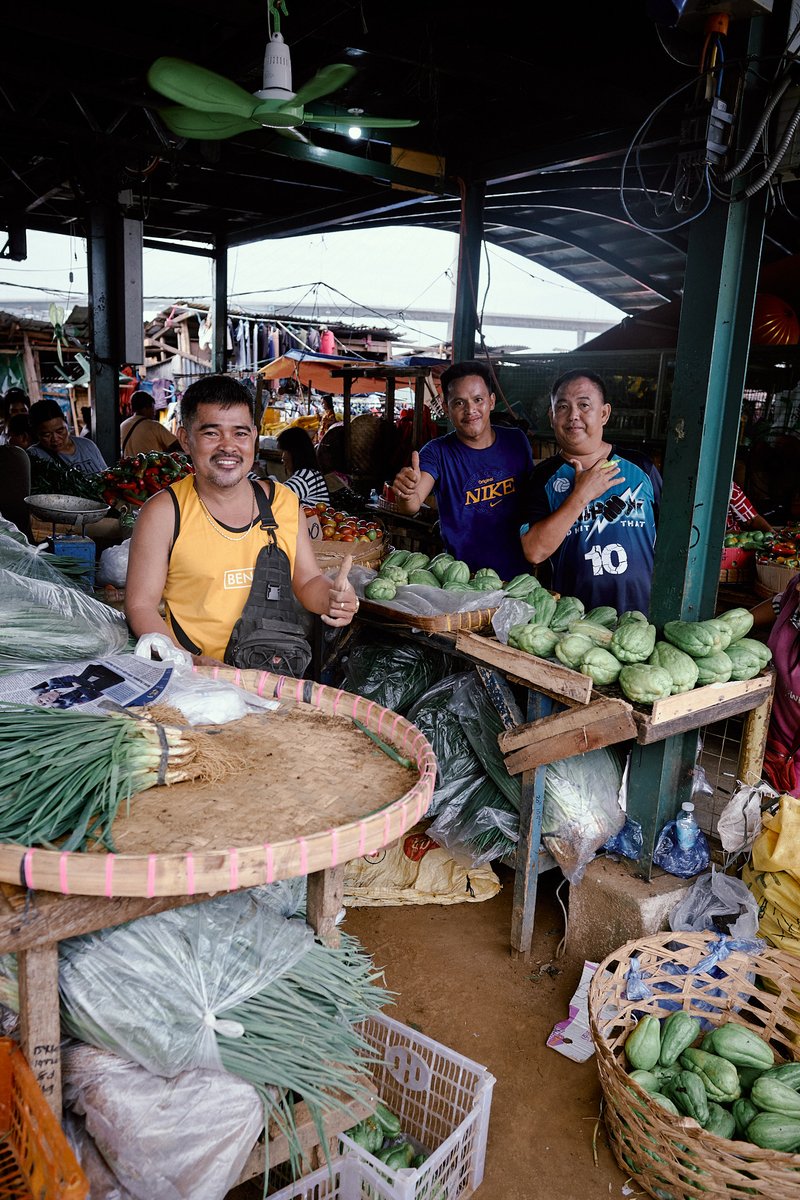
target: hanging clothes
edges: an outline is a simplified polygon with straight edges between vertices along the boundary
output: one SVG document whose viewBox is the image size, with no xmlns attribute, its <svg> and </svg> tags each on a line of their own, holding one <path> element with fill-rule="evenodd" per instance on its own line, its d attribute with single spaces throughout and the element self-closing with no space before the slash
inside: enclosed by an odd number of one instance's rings
<svg viewBox="0 0 800 1200">
<path fill-rule="evenodd" d="M 307 343 L 310 350 L 314 352 L 318 352 L 320 347 L 320 331 L 315 327 L 310 327 L 307 331 Z"/>
<path fill-rule="evenodd" d="M 328 355 L 335 355 L 336 351 L 334 335 L 330 329 L 324 326 L 321 332 L 319 351 L 323 354 Z"/>
<path fill-rule="evenodd" d="M 269 356 L 270 360 L 277 359 L 280 355 L 280 334 L 277 326 L 271 325 L 269 328 Z"/>
</svg>

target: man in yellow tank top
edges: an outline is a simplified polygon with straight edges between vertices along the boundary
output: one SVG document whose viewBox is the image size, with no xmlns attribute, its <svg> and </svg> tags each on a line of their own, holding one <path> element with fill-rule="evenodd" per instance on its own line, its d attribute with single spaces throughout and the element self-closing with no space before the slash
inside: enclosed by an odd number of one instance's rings
<svg viewBox="0 0 800 1200">
<path fill-rule="evenodd" d="M 257 438 L 251 394 L 241 382 L 225 375 L 209 375 L 189 385 L 181 400 L 178 436 L 182 449 L 191 459 L 195 473 L 149 498 L 138 516 L 131 541 L 126 585 L 125 614 L 134 636 L 158 632 L 191 653 L 196 664 L 221 665 L 230 634 L 246 603 L 258 555 L 271 535 L 261 527 L 257 487 L 267 492 L 264 482 L 250 479 Z M 295 493 L 272 480 L 277 544 L 291 562 L 292 589 L 299 604 L 331 626 L 348 625 L 359 605 L 347 575 L 352 560 L 348 557 L 334 581 L 321 575 Z M 159 614 L 161 600 L 165 601 L 166 619 Z"/>
</svg>

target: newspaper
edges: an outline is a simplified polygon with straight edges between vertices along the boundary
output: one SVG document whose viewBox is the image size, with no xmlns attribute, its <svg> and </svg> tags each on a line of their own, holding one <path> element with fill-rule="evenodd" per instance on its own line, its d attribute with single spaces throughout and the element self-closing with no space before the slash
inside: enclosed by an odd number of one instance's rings
<svg viewBox="0 0 800 1200">
<path fill-rule="evenodd" d="M 82 712 L 107 713 L 109 708 L 148 705 L 159 699 L 167 688 L 174 671 L 173 666 L 127 654 L 66 663 L 41 664 L 31 670 L 0 676 L 0 702 L 35 705 L 63 710 L 79 708 Z"/>
</svg>

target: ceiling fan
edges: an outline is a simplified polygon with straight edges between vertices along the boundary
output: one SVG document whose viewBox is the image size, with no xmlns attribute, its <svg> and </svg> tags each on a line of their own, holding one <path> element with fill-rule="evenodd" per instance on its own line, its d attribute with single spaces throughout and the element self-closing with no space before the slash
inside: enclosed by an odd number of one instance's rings
<svg viewBox="0 0 800 1200">
<path fill-rule="evenodd" d="M 310 140 L 299 131 L 301 126 L 321 126 L 338 133 L 348 133 L 353 126 L 362 129 L 403 128 L 418 125 L 418 120 L 371 116 L 359 110 L 342 116 L 315 114 L 305 106 L 340 89 L 356 74 L 355 68 L 346 63 L 336 63 L 323 67 L 295 93 L 292 89 L 292 71 L 290 53 L 280 31 L 280 10 L 286 13 L 285 0 L 268 0 L 270 35 L 265 49 L 262 88 L 251 94 L 234 82 L 212 71 L 178 58 L 161 56 L 149 68 L 147 80 L 152 89 L 178 103 L 160 110 L 161 119 L 174 134 L 186 139 L 221 140 L 255 129 L 266 128 L 304 142 Z"/>
</svg>

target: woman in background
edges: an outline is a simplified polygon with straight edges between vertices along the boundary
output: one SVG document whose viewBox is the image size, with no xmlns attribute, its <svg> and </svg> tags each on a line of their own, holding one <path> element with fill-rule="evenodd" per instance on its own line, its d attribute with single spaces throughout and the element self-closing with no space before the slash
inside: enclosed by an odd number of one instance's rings
<svg viewBox="0 0 800 1200">
<path fill-rule="evenodd" d="M 285 486 L 295 492 L 302 504 L 330 503 L 330 497 L 325 480 L 319 469 L 314 445 L 308 433 L 300 427 L 292 427 L 280 433 L 277 438 L 278 447 L 282 453 L 282 461 L 286 473 Z"/>
<path fill-rule="evenodd" d="M 772 652 L 776 675 L 774 697 L 768 728 L 763 768 L 763 775 L 778 792 L 800 796 L 800 681 L 800 574 L 793 576 L 782 592 L 752 609 L 755 627 L 772 624 L 767 643 Z"/>
</svg>

